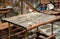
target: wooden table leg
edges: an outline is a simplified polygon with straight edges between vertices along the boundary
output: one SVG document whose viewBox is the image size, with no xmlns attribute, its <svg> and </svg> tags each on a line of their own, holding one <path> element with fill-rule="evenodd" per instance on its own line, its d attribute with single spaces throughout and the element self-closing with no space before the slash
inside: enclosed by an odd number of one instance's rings
<svg viewBox="0 0 60 39">
<path fill-rule="evenodd" d="M 53 25 L 54 23 L 52 21 L 51 25 L 52 23 L 51 30 L 51 35 L 53 35 Z M 56 39 L 55 35 L 52 39 Z"/>
<path fill-rule="evenodd" d="M 51 35 L 53 35 L 53 21 L 51 24 Z"/>
<path fill-rule="evenodd" d="M 27 34 L 28 36 L 28 32 L 25 28 L 24 30 L 25 32 L 25 38 L 23 39 L 28 39 L 27 36 L 28 38 Z"/>
<path fill-rule="evenodd" d="M 26 30 L 25 32 L 25 39 L 28 39 L 27 36 L 28 38 L 27 34 L 28 34 Z"/>
<path fill-rule="evenodd" d="M 38 32 L 36 32 L 37 35 L 36 39 L 40 38 L 39 37 L 39 36 Z M 37 26 L 37 31 L 38 31 L 38 27 Z"/>
<path fill-rule="evenodd" d="M 6 12 L 5 14 L 5 18 L 9 17 L 8 16 Z"/>
<path fill-rule="evenodd" d="M 8 38 L 10 39 L 10 23 L 8 23 L 9 28 L 8 31 L 9 29 L 9 34 Z"/>
</svg>

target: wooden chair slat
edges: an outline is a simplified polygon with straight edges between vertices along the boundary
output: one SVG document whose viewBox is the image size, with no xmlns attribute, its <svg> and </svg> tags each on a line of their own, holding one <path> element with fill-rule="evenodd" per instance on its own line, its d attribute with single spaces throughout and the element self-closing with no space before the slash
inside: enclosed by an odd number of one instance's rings
<svg viewBox="0 0 60 39">
<path fill-rule="evenodd" d="M 41 0 L 41 4 L 49 4 L 51 2 L 48 0 Z"/>
</svg>

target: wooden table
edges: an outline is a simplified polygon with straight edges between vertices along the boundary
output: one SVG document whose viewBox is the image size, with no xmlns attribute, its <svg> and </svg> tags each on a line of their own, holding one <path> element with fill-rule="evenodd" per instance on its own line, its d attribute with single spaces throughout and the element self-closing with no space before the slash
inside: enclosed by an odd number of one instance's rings
<svg viewBox="0 0 60 39">
<path fill-rule="evenodd" d="M 11 23 L 18 26 L 22 27 L 23 30 L 24 28 L 25 34 L 25 39 L 27 39 L 27 33 L 28 31 L 33 29 L 36 28 L 37 28 L 38 31 L 38 27 L 46 24 L 51 23 L 52 24 L 52 28 L 50 29 L 52 29 L 52 33 L 50 34 L 53 34 L 53 22 L 54 22 L 59 19 L 60 19 L 60 17 L 58 15 L 57 17 L 53 15 L 49 15 L 41 13 L 36 12 L 32 12 L 32 13 L 21 15 L 16 16 L 8 18 L 3 18 L 2 20 L 9 23 L 9 39 L 10 39 L 11 35 L 10 37 L 10 23 Z"/>
</svg>

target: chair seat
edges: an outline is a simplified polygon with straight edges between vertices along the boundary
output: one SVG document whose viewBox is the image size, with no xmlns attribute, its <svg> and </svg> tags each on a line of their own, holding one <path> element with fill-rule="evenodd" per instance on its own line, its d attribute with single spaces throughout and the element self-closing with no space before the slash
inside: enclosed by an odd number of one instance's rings
<svg viewBox="0 0 60 39">
<path fill-rule="evenodd" d="M 5 30 L 3 29 L 9 28 L 9 27 L 8 23 L 0 23 L 0 30 Z M 13 25 L 14 24 L 9 25 L 12 27 Z"/>
</svg>

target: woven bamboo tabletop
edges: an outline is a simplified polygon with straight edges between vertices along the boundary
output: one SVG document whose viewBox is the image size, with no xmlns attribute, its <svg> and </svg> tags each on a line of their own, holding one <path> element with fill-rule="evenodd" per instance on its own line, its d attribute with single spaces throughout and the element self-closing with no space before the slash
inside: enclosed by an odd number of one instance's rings
<svg viewBox="0 0 60 39">
<path fill-rule="evenodd" d="M 41 13 L 36 12 L 32 12 L 32 13 L 21 15 L 16 16 L 8 18 L 5 18 L 1 19 L 12 23 L 15 24 L 19 25 L 26 28 L 28 30 L 39 27 L 39 26 L 53 22 L 56 20 L 60 19 L 59 15 L 58 17 L 53 15 L 49 15 Z"/>
</svg>

